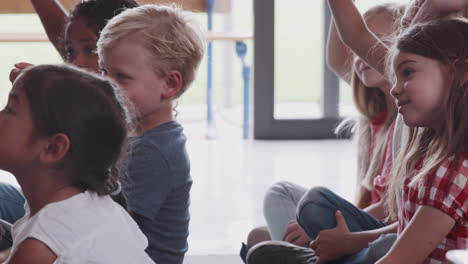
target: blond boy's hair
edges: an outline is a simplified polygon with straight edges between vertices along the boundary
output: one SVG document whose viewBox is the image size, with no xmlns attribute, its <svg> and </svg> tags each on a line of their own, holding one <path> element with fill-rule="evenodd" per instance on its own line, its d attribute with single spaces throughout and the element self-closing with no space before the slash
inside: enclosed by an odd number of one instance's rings
<svg viewBox="0 0 468 264">
<path fill-rule="evenodd" d="M 185 11 L 174 5 L 164 5 L 150 4 L 126 10 L 117 16 L 110 20 L 102 31 L 97 44 L 99 55 L 106 48 L 133 33 L 139 33 L 138 40 L 142 43 L 144 48 L 148 51 L 149 59 L 152 63 L 153 71 L 160 76 L 164 76 L 170 71 L 174 70 L 181 73 L 183 81 L 181 91 L 174 97 L 176 98 L 186 91 L 195 78 L 196 71 L 203 57 L 205 48 L 205 41 L 203 32 L 200 26 L 194 19 L 191 12 Z"/>
</svg>

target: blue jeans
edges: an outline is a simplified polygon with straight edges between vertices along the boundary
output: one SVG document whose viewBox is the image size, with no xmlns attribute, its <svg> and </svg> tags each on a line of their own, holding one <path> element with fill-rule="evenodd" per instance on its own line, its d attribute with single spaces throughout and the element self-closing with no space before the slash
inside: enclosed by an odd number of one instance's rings
<svg viewBox="0 0 468 264">
<path fill-rule="evenodd" d="M 307 189 L 299 185 L 288 182 L 277 182 L 268 189 L 264 198 L 263 206 L 264 216 L 267 223 L 269 232 L 272 240 L 282 240 L 284 231 L 287 224 L 291 221 L 296 219 L 296 213 L 299 202 L 304 194 L 306 193 Z"/>
<path fill-rule="evenodd" d="M 0 219 L 1 219 L 13 224 L 22 217 L 24 216 L 25 212 L 24 208 L 25 200 L 23 195 L 20 190 L 13 186 L 9 184 L 4 183 L 0 183 Z"/>
<path fill-rule="evenodd" d="M 337 210 L 341 211 L 344 217 L 348 227 L 351 232 L 357 232 L 377 229 L 385 226 L 386 224 L 359 209 L 349 202 L 334 193 L 328 189 L 323 187 L 316 187 L 311 189 L 302 197 L 297 209 L 297 221 L 305 231 L 311 239 L 315 239 L 318 234 L 321 230 L 330 229 L 336 227 L 336 219 L 335 214 Z M 396 238 L 396 234 L 381 235 L 382 236 L 373 242 L 369 243 L 368 247 L 353 255 L 347 256 L 331 263 L 374 263 L 388 252 Z"/>
</svg>

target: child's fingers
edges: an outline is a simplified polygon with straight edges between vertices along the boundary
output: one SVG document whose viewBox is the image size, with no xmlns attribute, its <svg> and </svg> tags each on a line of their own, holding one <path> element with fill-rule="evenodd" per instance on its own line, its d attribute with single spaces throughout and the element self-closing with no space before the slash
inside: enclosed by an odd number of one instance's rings
<svg viewBox="0 0 468 264">
<path fill-rule="evenodd" d="M 305 245 L 310 241 L 309 237 L 305 235 L 301 235 L 299 238 L 294 241 L 294 244 L 301 246 Z"/>
<path fill-rule="evenodd" d="M 13 69 L 10 71 L 9 80 L 13 83 L 16 79 L 20 73 L 21 70 L 16 68 L 14 69 Z"/>
<path fill-rule="evenodd" d="M 295 232 L 297 229 L 297 224 L 296 226 L 295 221 L 290 221 L 292 222 L 289 222 L 286 226 L 283 236 L 282 240 L 285 241 L 287 241 L 286 238 L 288 236 L 293 232 Z"/>
<path fill-rule="evenodd" d="M 24 69 L 28 67 L 32 66 L 32 64 L 24 62 L 22 62 L 14 64 L 15 68 L 22 69 Z"/>
<path fill-rule="evenodd" d="M 310 248 L 316 251 L 318 246 L 317 240 L 312 240 L 309 245 Z"/>
<path fill-rule="evenodd" d="M 284 241 L 291 243 L 295 244 L 294 243 L 294 241 L 301 236 L 300 235 L 298 232 L 292 231 L 294 232 L 291 232 L 284 237 Z"/>
<path fill-rule="evenodd" d="M 20 63 L 13 64 L 15 68 L 12 69 L 9 76 L 9 80 L 13 83 L 21 72 L 23 70 L 31 66 L 32 66 L 32 64 L 24 62 L 20 62 Z"/>
</svg>

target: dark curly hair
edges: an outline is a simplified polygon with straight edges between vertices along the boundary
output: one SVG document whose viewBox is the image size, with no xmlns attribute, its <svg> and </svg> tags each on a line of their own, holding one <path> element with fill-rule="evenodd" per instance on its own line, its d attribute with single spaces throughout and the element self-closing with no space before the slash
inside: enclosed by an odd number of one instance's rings
<svg viewBox="0 0 468 264">
<path fill-rule="evenodd" d="M 68 24 L 78 19 L 82 19 L 85 21 L 86 25 L 94 29 L 97 36 L 99 36 L 100 32 L 105 26 L 108 20 L 119 14 L 126 9 L 140 6 L 136 1 L 132 0 L 81 0 L 71 11 L 68 18 Z"/>
<path fill-rule="evenodd" d="M 23 86 L 31 107 L 31 111 L 33 122 L 39 134 L 45 136 L 61 133 L 65 134 L 70 140 L 70 149 L 64 162 L 72 170 L 72 183 L 82 191 L 89 190 L 104 195 L 115 193 L 119 188 L 121 175 L 126 171 L 126 162 L 130 149 L 127 138 L 133 120 L 126 106 L 124 98 L 116 84 L 98 75 L 68 65 L 39 65 L 27 69 L 23 75 Z"/>
</svg>

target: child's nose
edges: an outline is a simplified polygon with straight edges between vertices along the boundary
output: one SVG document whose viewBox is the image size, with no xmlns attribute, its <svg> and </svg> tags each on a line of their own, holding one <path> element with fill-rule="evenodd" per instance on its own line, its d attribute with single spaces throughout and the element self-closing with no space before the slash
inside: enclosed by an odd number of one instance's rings
<svg viewBox="0 0 468 264">
<path fill-rule="evenodd" d="M 359 68 L 362 67 L 363 62 L 358 56 L 355 60 L 354 65 L 357 70 L 361 69 Z"/>
<path fill-rule="evenodd" d="M 80 68 L 87 68 L 86 60 L 84 56 L 80 55 L 79 54 L 73 62 L 74 65 Z"/>
<path fill-rule="evenodd" d="M 401 87 L 398 83 L 396 84 L 391 88 L 390 92 L 391 96 L 395 98 L 400 95 L 402 91 Z"/>
</svg>

